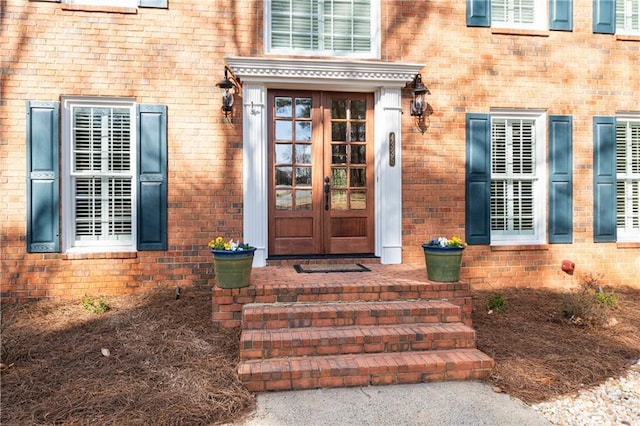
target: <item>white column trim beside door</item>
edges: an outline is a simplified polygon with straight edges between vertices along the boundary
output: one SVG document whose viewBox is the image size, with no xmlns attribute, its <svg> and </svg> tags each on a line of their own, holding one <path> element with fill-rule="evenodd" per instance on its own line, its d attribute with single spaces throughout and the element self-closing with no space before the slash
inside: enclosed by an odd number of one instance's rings
<svg viewBox="0 0 640 426">
<path fill-rule="evenodd" d="M 375 196 L 375 254 L 381 257 L 381 264 L 402 264 L 402 164 L 401 149 L 402 145 L 401 122 L 402 111 L 401 106 L 401 90 L 397 88 L 382 88 L 376 92 L 375 124 L 375 171 L 376 175 Z M 390 134 L 395 133 L 395 165 L 390 165 Z"/>
<path fill-rule="evenodd" d="M 268 181 L 267 158 L 267 141 L 266 86 L 258 84 L 243 84 L 243 180 L 243 223 L 244 241 L 257 249 L 254 256 L 253 267 L 260 267 L 266 266 L 268 239 L 268 214 L 267 193 Z"/>
</svg>

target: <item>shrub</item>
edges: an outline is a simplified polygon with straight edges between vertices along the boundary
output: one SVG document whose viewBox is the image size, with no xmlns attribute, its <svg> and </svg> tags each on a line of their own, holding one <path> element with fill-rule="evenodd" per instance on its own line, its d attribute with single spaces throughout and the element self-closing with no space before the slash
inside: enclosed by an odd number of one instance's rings
<svg viewBox="0 0 640 426">
<path fill-rule="evenodd" d="M 487 299 L 487 305 L 490 312 L 505 312 L 507 308 L 507 304 L 506 301 L 501 293 L 497 293 L 490 295 Z"/>
<path fill-rule="evenodd" d="M 87 296 L 82 299 L 82 307 L 87 311 L 96 314 L 101 314 L 106 312 L 110 310 L 110 306 L 102 299 L 95 301 Z"/>
<path fill-rule="evenodd" d="M 603 276 L 590 274 L 583 278 L 577 291 L 567 294 L 564 298 L 564 303 L 563 316 L 576 325 L 599 327 L 603 327 L 608 325 L 610 319 L 611 311 L 616 308 L 619 300 L 618 296 L 612 292 L 605 291 L 600 282 Z"/>
</svg>

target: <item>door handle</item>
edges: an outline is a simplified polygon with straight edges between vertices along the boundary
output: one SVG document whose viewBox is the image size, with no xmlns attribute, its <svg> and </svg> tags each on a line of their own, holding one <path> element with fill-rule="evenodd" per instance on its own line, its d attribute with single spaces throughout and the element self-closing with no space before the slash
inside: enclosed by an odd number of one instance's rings
<svg viewBox="0 0 640 426">
<path fill-rule="evenodd" d="M 329 204 L 330 190 L 330 186 L 329 181 L 330 183 L 330 179 L 327 175 L 324 179 L 325 184 L 324 184 L 325 204 L 325 210 L 329 211 Z"/>
</svg>

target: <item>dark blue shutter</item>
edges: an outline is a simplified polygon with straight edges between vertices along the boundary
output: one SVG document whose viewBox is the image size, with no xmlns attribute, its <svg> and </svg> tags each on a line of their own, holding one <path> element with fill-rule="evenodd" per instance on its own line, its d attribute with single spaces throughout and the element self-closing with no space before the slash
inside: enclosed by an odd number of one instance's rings
<svg viewBox="0 0 640 426">
<path fill-rule="evenodd" d="M 27 152 L 27 251 L 31 253 L 50 252 L 60 252 L 59 224 L 59 102 L 36 102 L 32 101 L 27 103 L 26 127 Z"/>
<path fill-rule="evenodd" d="M 615 32 L 616 4 L 616 0 L 593 0 L 593 33 L 614 34 Z"/>
<path fill-rule="evenodd" d="M 167 244 L 167 140 L 167 111 L 165 105 L 138 105 L 138 156 L 137 205 L 137 250 L 167 250 Z"/>
<path fill-rule="evenodd" d="M 486 114 L 466 114 L 466 154 L 465 203 L 465 236 L 468 244 L 490 244 L 490 220 L 491 148 L 490 116 Z"/>
<path fill-rule="evenodd" d="M 491 13 L 490 0 L 467 0 L 466 3 L 467 15 L 466 20 L 467 26 L 478 27 L 490 27 L 491 23 Z"/>
<path fill-rule="evenodd" d="M 594 242 L 615 242 L 617 237 L 616 212 L 616 122 L 615 117 L 594 117 L 593 131 L 594 135 L 594 208 Z"/>
<path fill-rule="evenodd" d="M 549 151 L 548 155 L 549 179 L 549 214 L 548 233 L 549 243 L 572 243 L 573 214 L 572 189 L 573 180 L 572 175 L 572 116 L 549 116 Z"/>
<path fill-rule="evenodd" d="M 168 8 L 168 0 L 138 0 L 138 3 L 140 7 L 161 8 Z"/>
<path fill-rule="evenodd" d="M 549 30 L 572 31 L 572 24 L 573 26 L 572 18 L 573 10 L 572 6 L 573 0 L 549 0 Z"/>
</svg>

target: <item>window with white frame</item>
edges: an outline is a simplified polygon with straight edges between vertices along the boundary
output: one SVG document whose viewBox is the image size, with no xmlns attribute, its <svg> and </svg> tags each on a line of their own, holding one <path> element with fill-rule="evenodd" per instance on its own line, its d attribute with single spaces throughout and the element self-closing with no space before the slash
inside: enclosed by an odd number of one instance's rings
<svg viewBox="0 0 640 426">
<path fill-rule="evenodd" d="M 491 26 L 501 28 L 530 29 L 547 29 L 547 8 L 548 0 L 491 0 Z"/>
<path fill-rule="evenodd" d="M 623 34 L 640 34 L 640 0 L 616 0 L 616 33 Z"/>
<path fill-rule="evenodd" d="M 616 120 L 616 189 L 617 237 L 618 241 L 640 241 L 640 117 L 632 118 L 618 118 Z"/>
<path fill-rule="evenodd" d="M 544 237 L 544 189 L 542 176 L 545 164 L 543 130 L 544 123 L 542 117 L 507 117 L 493 116 L 491 126 L 491 193 L 490 198 L 491 220 L 491 244 L 522 243 L 541 243 Z"/>
<path fill-rule="evenodd" d="M 75 98 L 65 100 L 63 112 L 63 218 L 65 232 L 63 241 L 67 249 L 107 249 L 111 247 L 121 249 L 135 249 L 135 157 L 136 147 L 135 104 L 129 101 Z"/>
<path fill-rule="evenodd" d="M 379 0 L 265 0 L 265 52 L 276 53 L 327 56 L 345 56 L 369 58 L 379 58 L 380 33 Z"/>
<path fill-rule="evenodd" d="M 67 4 L 80 5 L 100 6 L 117 7 L 121 7 L 134 8 L 138 6 L 138 0 L 63 0 L 63 3 Z"/>
</svg>

